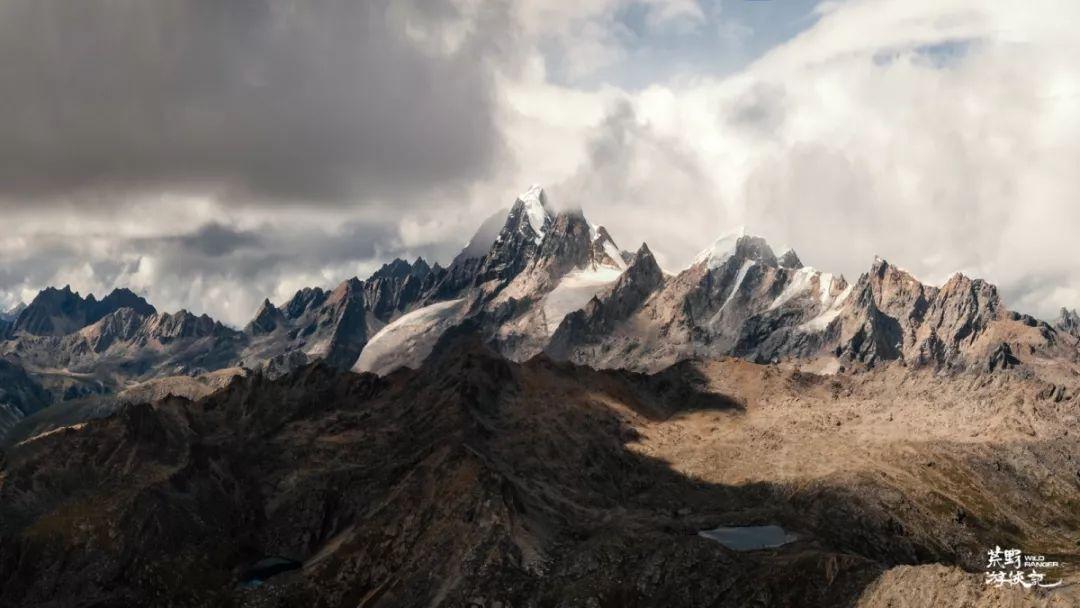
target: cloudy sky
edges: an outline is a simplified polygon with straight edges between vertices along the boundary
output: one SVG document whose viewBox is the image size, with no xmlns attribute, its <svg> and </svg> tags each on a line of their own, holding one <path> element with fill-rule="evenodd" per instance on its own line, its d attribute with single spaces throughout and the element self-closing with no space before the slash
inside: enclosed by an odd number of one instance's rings
<svg viewBox="0 0 1080 608">
<path fill-rule="evenodd" d="M 559 204 L 578 205 L 628 250 L 647 240 L 666 268 L 676 271 L 718 236 L 739 226 L 796 249 L 806 263 L 855 278 L 879 254 L 933 283 L 958 270 L 999 283 L 1011 307 L 1047 317 L 1062 306 L 1080 307 L 1080 36 L 1080 3 L 1070 0 L 862 0 L 817 2 L 809 0 L 243 0 L 0 0 L 0 309 L 28 300 L 43 286 L 68 284 L 85 294 L 128 285 L 165 310 L 188 308 L 242 326 L 266 296 L 280 303 L 303 285 L 330 286 L 397 256 L 449 261 L 482 219 L 536 181 Z"/>
</svg>

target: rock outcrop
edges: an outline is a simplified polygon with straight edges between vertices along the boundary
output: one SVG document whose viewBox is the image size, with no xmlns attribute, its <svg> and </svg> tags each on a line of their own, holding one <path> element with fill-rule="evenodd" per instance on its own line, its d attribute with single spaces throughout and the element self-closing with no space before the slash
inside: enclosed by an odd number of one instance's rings
<svg viewBox="0 0 1080 608">
<path fill-rule="evenodd" d="M 245 332 L 254 336 L 264 335 L 272 332 L 285 322 L 285 316 L 278 308 L 271 303 L 269 299 L 265 299 L 252 321 L 245 328 Z"/>
</svg>

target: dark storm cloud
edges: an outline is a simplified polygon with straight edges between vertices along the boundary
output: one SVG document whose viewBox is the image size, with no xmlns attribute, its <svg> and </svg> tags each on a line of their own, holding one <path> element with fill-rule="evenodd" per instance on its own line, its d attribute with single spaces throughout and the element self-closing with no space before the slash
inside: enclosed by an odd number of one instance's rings
<svg viewBox="0 0 1080 608">
<path fill-rule="evenodd" d="M 261 240 L 256 232 L 240 231 L 218 223 L 210 223 L 187 235 L 175 237 L 175 241 L 185 249 L 197 252 L 208 257 L 220 257 L 231 253 L 240 248 L 258 245 Z"/>
<path fill-rule="evenodd" d="M 483 12 L 475 28 L 461 28 L 465 17 L 445 3 L 379 0 L 294 2 L 282 0 L 5 0 L 0 3 L 0 81 L 4 98 L 0 114 L 0 199 L 48 198 L 86 190 L 122 191 L 131 188 L 155 192 L 196 184 L 227 188 L 233 199 L 355 202 L 367 197 L 407 197 L 432 186 L 459 183 L 487 174 L 502 142 L 494 123 L 489 59 L 500 42 L 487 20 L 500 19 L 499 11 Z"/>
<path fill-rule="evenodd" d="M 193 278 L 215 276 L 233 279 L 243 286 L 260 279 L 268 279 L 315 270 L 323 266 L 346 265 L 360 261 L 375 260 L 383 262 L 399 257 L 423 256 L 432 261 L 445 258 L 456 252 L 459 244 L 446 245 L 441 243 L 418 247 L 407 247 L 401 244 L 396 221 L 380 222 L 347 222 L 331 232 L 315 227 L 277 226 L 264 226 L 256 230 L 237 230 L 215 223 L 209 223 L 181 236 L 156 239 L 135 239 L 117 243 L 118 248 L 140 255 L 151 255 L 158 260 L 158 271 L 168 276 Z"/>
<path fill-rule="evenodd" d="M 392 223 L 348 223 L 331 232 L 309 228 L 263 226 L 258 230 L 240 230 L 212 222 L 180 236 L 154 239 L 133 239 L 121 245 L 122 249 L 153 256 L 160 260 L 158 269 L 175 276 L 220 276 L 245 281 L 264 275 L 309 270 L 327 264 L 338 264 L 375 257 L 380 251 L 393 249 L 396 225 Z"/>
</svg>

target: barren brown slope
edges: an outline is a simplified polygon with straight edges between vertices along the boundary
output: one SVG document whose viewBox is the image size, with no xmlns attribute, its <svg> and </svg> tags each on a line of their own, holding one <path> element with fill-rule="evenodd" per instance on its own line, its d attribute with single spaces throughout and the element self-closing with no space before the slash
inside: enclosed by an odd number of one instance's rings
<svg viewBox="0 0 1080 608">
<path fill-rule="evenodd" d="M 236 380 L 228 389 L 194 403 L 179 399 L 128 408 L 111 417 L 12 448 L 0 469 L 0 605 L 325 606 L 843 606 L 889 591 L 889 578 L 874 581 L 894 565 L 936 562 L 973 567 L 973 555 L 985 542 L 1023 541 L 1025 548 L 1064 549 L 1074 525 L 1067 508 L 1076 491 L 1075 471 L 1055 466 L 1074 446 L 1042 412 L 1043 407 L 1071 408 L 1071 401 L 1038 400 L 1030 380 L 998 374 L 985 387 L 956 385 L 955 395 L 986 395 L 987 400 L 935 405 L 943 380 L 897 371 L 829 379 L 740 361 L 686 363 L 654 376 L 598 371 L 537 359 L 521 365 L 504 361 L 467 336 L 451 336 L 422 370 L 379 377 L 338 372 L 316 365 L 273 381 L 258 376 Z M 782 524 L 800 539 L 779 549 L 738 554 L 696 534 L 717 525 Z M 274 555 L 303 565 L 252 590 L 238 584 L 251 565 Z M 905 431 L 878 437 L 871 429 L 884 424 L 892 409 L 893 421 L 920 412 L 926 419 Z M 979 408 L 995 414 L 982 428 L 988 442 L 949 431 L 978 416 Z M 1003 488 L 993 502 L 980 500 L 979 479 Z M 900 387 L 892 404 L 881 401 L 882 387 Z M 1011 415 L 1032 425 L 1014 434 Z M 1022 395 L 1020 409 L 999 396 Z M 1018 504 L 1038 504 L 1037 509 L 1017 514 Z"/>
<path fill-rule="evenodd" d="M 1027 553 L 1049 555 L 1069 565 L 1053 574 L 1075 584 L 1080 570 L 1080 439 L 1076 438 L 1078 382 L 1074 379 L 1054 386 L 1025 371 L 945 375 L 891 366 L 869 372 L 819 376 L 788 366 L 762 366 L 735 359 L 685 363 L 674 367 L 701 378 L 702 391 L 738 395 L 743 406 L 737 413 L 704 410 L 684 413 L 647 425 L 633 450 L 671 463 L 674 469 L 690 477 L 721 485 L 769 483 L 791 502 L 804 505 L 803 518 L 824 528 L 873 517 L 886 524 L 880 535 L 911 541 L 913 563 L 938 560 L 918 552 L 927 549 L 974 573 L 928 569 L 902 570 L 882 578 L 859 604 L 866 606 L 1011 606 L 1078 605 L 1075 589 L 1046 592 L 986 589 L 983 578 L 986 550 L 996 545 L 1021 548 Z M 827 512 L 814 498 L 820 493 L 840 491 L 847 495 L 848 513 Z M 846 540 L 852 545 L 884 543 L 863 530 Z M 841 529 L 827 534 L 833 542 L 845 534 Z M 964 593 L 950 594 L 953 584 L 964 586 Z"/>
</svg>

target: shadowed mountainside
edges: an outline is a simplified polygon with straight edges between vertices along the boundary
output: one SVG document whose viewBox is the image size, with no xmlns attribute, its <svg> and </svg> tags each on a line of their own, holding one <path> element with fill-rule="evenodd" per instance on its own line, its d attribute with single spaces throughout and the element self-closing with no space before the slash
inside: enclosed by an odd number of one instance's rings
<svg viewBox="0 0 1080 608">
<path fill-rule="evenodd" d="M 993 518 L 993 507 L 964 499 L 963 489 L 905 489 L 907 478 L 880 479 L 860 473 L 860 483 L 821 474 L 795 484 L 783 475 L 755 478 L 749 465 L 741 482 L 721 482 L 723 467 L 687 474 L 696 458 L 725 453 L 718 447 L 679 438 L 705 418 L 715 440 L 772 419 L 761 394 L 822 396 L 860 386 L 832 387 L 820 377 L 738 362 L 703 365 L 689 361 L 652 376 L 620 371 L 596 371 L 539 358 L 522 365 L 507 361 L 482 346 L 472 327 L 450 330 L 421 371 L 404 370 L 384 378 L 340 372 L 317 363 L 275 380 L 252 375 L 196 402 L 178 398 L 127 407 L 106 418 L 23 442 L 6 451 L 0 468 L 0 605 L 323 606 L 528 606 L 852 606 L 868 586 L 895 564 L 970 564 L 985 542 L 1022 532 Z M 799 539 L 778 549 L 739 554 L 697 534 L 714 526 L 781 524 Z M 269 557 L 299 566 L 257 586 L 241 581 Z M 1051 527 L 1035 512 L 1023 540 L 1032 543 L 1032 529 L 1051 538 Z M 967 525 L 937 505 L 965 503 Z M 748 459 L 762 460 L 760 442 L 743 439 Z"/>
</svg>

